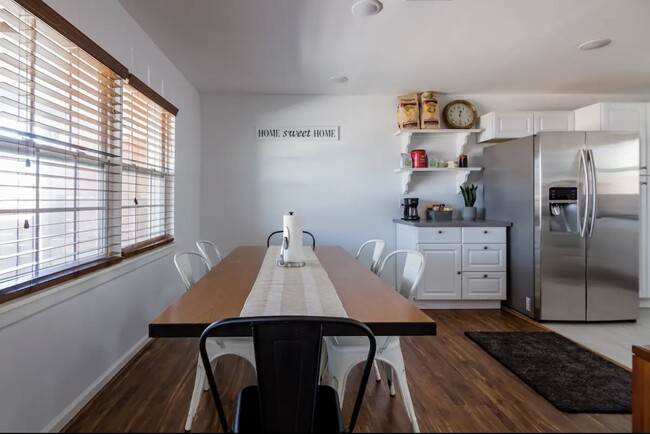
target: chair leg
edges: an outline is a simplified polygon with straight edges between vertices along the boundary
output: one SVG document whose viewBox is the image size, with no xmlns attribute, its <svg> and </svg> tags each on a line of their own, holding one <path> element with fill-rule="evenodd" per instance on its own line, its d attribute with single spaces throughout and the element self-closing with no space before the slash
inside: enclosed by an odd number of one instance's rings
<svg viewBox="0 0 650 434">
<path fill-rule="evenodd" d="M 376 381 L 379 382 L 381 381 L 381 377 L 380 370 L 378 364 L 376 360 L 374 360 L 373 363 L 375 375 L 376 377 Z"/>
<path fill-rule="evenodd" d="M 413 430 L 415 433 L 419 433 L 420 431 L 415 412 L 405 372 L 405 370 L 402 365 L 402 369 L 398 372 L 397 371 L 399 385 L 404 403 L 407 413 L 412 424 Z"/>
<path fill-rule="evenodd" d="M 187 432 L 191 431 L 192 422 L 198 408 L 201 396 L 202 387 L 205 377 L 206 377 L 200 357 L 197 364 L 194 387 L 191 398 L 190 405 L 186 421 L 185 427 L 185 431 Z"/>
<path fill-rule="evenodd" d="M 394 382 L 394 374 L 393 376 L 394 371 L 393 367 L 389 365 L 387 365 L 387 370 L 389 393 L 392 397 L 396 395 L 395 387 Z"/>
<path fill-rule="evenodd" d="M 218 360 L 218 358 L 216 358 L 212 361 L 211 362 L 211 366 L 212 372 L 215 372 L 217 366 Z M 206 375 L 204 380 L 203 387 L 203 391 L 208 391 L 209 389 L 209 383 Z"/>
<path fill-rule="evenodd" d="M 325 343 L 323 341 L 321 349 L 320 362 L 319 383 L 320 384 L 322 383 L 327 369 L 328 358 L 327 355 L 327 351 Z"/>
</svg>

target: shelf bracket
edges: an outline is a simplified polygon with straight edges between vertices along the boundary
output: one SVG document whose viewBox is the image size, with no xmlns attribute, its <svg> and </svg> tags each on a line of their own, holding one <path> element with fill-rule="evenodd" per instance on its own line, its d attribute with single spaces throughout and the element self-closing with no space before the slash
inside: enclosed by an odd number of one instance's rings
<svg viewBox="0 0 650 434">
<path fill-rule="evenodd" d="M 466 131 L 459 130 L 459 134 L 458 132 L 456 147 L 457 145 L 457 155 L 464 154 L 466 154 L 465 150 L 466 144 L 467 146 L 468 139 L 471 133 Z"/>
<path fill-rule="evenodd" d="M 410 183 L 411 183 L 413 171 L 404 171 L 401 173 L 402 179 L 402 194 L 407 194 L 409 190 Z"/>
</svg>

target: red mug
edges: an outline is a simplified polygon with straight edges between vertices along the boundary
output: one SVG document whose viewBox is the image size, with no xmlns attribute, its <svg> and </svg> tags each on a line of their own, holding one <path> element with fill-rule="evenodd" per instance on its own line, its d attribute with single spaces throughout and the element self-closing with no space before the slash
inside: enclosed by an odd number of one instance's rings
<svg viewBox="0 0 650 434">
<path fill-rule="evenodd" d="M 415 168 L 424 168 L 428 167 L 428 160 L 427 155 L 425 150 L 420 149 L 416 149 L 411 151 L 412 167 Z"/>
</svg>

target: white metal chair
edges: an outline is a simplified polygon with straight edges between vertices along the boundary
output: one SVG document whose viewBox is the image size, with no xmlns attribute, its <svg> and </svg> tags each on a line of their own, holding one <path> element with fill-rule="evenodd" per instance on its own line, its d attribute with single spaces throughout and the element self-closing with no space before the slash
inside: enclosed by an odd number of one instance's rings
<svg viewBox="0 0 650 434">
<path fill-rule="evenodd" d="M 222 259 L 221 253 L 215 243 L 208 240 L 200 240 L 195 243 L 197 247 L 208 263 L 211 269 L 212 268 L 217 265 Z"/>
<path fill-rule="evenodd" d="M 339 399 L 342 406 L 347 376 L 353 367 L 364 360 L 367 353 L 367 343 L 356 337 L 336 337 L 326 339 L 327 357 L 327 367 L 330 384 L 338 391 Z M 391 396 L 395 396 L 395 390 L 393 382 L 393 374 L 396 374 L 407 413 L 412 425 L 414 432 L 420 432 L 406 376 L 403 355 L 401 350 L 399 337 L 395 336 L 388 337 L 377 337 L 377 351 L 375 359 L 388 366 L 388 384 Z M 390 259 L 405 256 L 404 265 L 400 283 L 396 290 L 408 300 L 412 300 L 418 285 L 423 275 L 425 263 L 424 257 L 420 252 L 412 250 L 397 250 L 388 254 L 381 263 L 377 275 L 381 275 Z"/>
<path fill-rule="evenodd" d="M 374 244 L 374 248 L 372 254 L 370 265 L 370 269 L 373 273 L 377 274 L 379 267 L 381 263 L 381 256 L 383 252 L 385 245 L 385 241 L 380 239 L 373 239 L 367 241 L 361 245 L 355 257 L 358 260 L 365 248 L 370 246 Z M 381 376 L 379 368 L 376 359 L 373 363 L 376 381 L 381 381 Z M 326 354 L 326 351 L 322 353 Z"/>
<path fill-rule="evenodd" d="M 206 345 L 213 371 L 216 367 L 217 361 L 220 356 L 227 354 L 231 354 L 246 358 L 255 369 L 255 358 L 252 338 L 210 338 L 206 343 Z M 205 275 L 211 268 L 207 259 L 201 253 L 186 251 L 175 253 L 174 262 L 182 280 L 187 290 Z M 185 426 L 185 431 L 191 431 L 192 422 L 198 408 L 201 396 L 201 392 L 209 390 L 209 386 L 201 358 L 199 354 L 196 369 L 195 381 Z"/>
<path fill-rule="evenodd" d="M 358 259 L 361 255 L 363 250 L 367 247 L 369 247 L 374 244 L 374 249 L 372 253 L 372 257 L 370 265 L 370 269 L 375 275 L 378 271 L 379 266 L 381 262 L 381 256 L 383 252 L 385 245 L 385 241 L 380 239 L 372 239 L 374 240 L 369 240 L 362 244 L 357 253 L 354 259 Z"/>
</svg>

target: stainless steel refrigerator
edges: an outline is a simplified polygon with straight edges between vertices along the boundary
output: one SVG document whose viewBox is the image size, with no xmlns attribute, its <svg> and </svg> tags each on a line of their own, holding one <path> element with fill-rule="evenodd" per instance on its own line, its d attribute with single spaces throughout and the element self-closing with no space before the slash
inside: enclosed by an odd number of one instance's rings
<svg viewBox="0 0 650 434">
<path fill-rule="evenodd" d="M 509 238 L 509 268 L 507 305 L 535 319 L 553 321 L 599 321 L 634 320 L 638 317 L 639 297 L 639 140 L 637 134 L 605 132 L 542 132 L 536 135 L 484 147 L 484 201 L 486 218 L 513 221 Z"/>
</svg>

